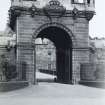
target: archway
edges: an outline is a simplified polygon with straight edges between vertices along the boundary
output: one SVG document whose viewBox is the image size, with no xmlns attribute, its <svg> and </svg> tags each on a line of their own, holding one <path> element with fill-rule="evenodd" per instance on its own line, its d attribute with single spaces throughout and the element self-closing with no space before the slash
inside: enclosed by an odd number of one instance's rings
<svg viewBox="0 0 105 105">
<path fill-rule="evenodd" d="M 52 41 L 54 44 L 56 48 L 56 66 L 57 76 L 57 80 L 55 81 L 59 82 L 68 83 L 72 80 L 72 39 L 71 39 L 69 34 L 63 29 L 55 26 L 50 26 L 48 27 L 47 27 L 41 30 L 36 37 L 37 38 L 46 38 Z"/>
</svg>

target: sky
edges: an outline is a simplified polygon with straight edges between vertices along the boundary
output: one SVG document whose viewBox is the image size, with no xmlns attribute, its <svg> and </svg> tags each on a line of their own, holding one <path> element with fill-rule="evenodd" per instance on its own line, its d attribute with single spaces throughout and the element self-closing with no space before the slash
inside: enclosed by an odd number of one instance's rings
<svg viewBox="0 0 105 105">
<path fill-rule="evenodd" d="M 95 7 L 96 14 L 90 22 L 89 33 L 90 36 L 95 37 L 105 37 L 105 0 L 95 0 L 96 4 L 95 6 L 96 8 Z M 5 30 L 7 21 L 8 19 L 8 12 L 10 5 L 10 0 L 1 0 L 0 3 L 0 31 L 1 31 Z"/>
</svg>

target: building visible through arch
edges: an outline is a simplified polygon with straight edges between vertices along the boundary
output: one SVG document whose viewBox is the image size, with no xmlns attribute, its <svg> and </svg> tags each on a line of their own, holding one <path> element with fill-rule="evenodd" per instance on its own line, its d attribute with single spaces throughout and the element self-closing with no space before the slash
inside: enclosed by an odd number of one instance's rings
<svg viewBox="0 0 105 105">
<path fill-rule="evenodd" d="M 16 53 L 17 71 L 19 75 L 18 76 L 18 80 L 22 81 L 22 73 L 23 69 L 22 67 L 22 63 L 23 61 L 26 65 L 26 81 L 30 82 L 31 83 L 35 83 L 36 79 L 35 74 L 36 76 L 36 68 L 35 63 L 36 65 L 35 58 L 35 43 L 34 43 L 36 38 L 47 38 L 53 42 L 56 48 L 56 55 L 57 61 L 56 59 L 57 77 L 57 81 L 59 82 L 70 83 L 74 82 L 78 83 L 81 81 L 80 68 L 81 64 L 85 63 L 89 63 L 89 52 L 90 54 L 89 45 L 89 22 L 92 18 L 94 14 L 94 0 L 91 0 L 90 4 L 89 4 L 84 0 L 86 2 L 80 3 L 76 3 L 71 0 L 66 0 L 68 1 L 63 2 L 60 0 L 49 0 L 41 2 L 42 1 L 22 0 L 14 0 L 13 2 L 12 0 L 10 11 L 9 9 L 10 15 L 10 24 L 9 24 L 11 28 L 16 34 L 17 38 L 16 37 L 16 42 L 17 46 Z"/>
<path fill-rule="evenodd" d="M 36 57 L 36 77 L 37 81 L 41 81 L 40 82 L 44 80 L 47 82 L 52 81 L 54 81 L 54 78 L 56 78 L 56 47 L 55 47 L 53 42 L 46 38 L 42 39 L 40 38 L 36 38 L 35 43 L 36 47 L 35 45 Z M 45 74 L 43 75 L 49 74 L 50 77 L 49 78 L 48 80 L 46 76 L 46 79 L 44 75 L 44 77 L 40 75 L 43 73 Z"/>
<path fill-rule="evenodd" d="M 38 39 L 38 37 L 43 38 L 47 38 L 51 40 L 54 44 L 56 48 L 56 65 L 57 77 L 57 81 L 66 82 L 70 82 L 72 79 L 72 41 L 69 35 L 64 30 L 57 27 L 53 27 L 55 26 L 46 28 L 40 32 L 39 33 L 37 37 Z"/>
</svg>

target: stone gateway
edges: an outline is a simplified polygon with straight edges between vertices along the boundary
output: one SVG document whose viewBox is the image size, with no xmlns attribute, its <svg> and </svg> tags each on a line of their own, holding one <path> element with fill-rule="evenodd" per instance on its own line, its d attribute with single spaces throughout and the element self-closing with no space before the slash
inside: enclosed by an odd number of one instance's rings
<svg viewBox="0 0 105 105">
<path fill-rule="evenodd" d="M 77 83 L 81 81 L 80 68 L 81 64 L 85 63 L 89 63 L 89 56 L 90 52 L 89 47 L 89 22 L 92 18 L 95 12 L 94 11 L 94 0 L 83 0 L 83 2 L 78 2 L 74 0 L 64 0 L 66 1 L 58 0 L 46 0 L 42 2 L 42 0 L 12 0 L 10 11 L 9 9 L 10 22 L 9 24 L 11 28 L 16 34 L 16 54 L 17 70 L 19 74 L 18 79 L 20 81 L 24 80 L 22 74 L 26 73 L 26 80 L 33 84 L 36 82 L 36 63 L 35 59 L 36 55 L 35 48 L 35 39 L 38 38 L 46 38 L 52 41 L 54 44 L 56 48 L 56 62 L 57 80 L 58 82 L 71 83 L 75 82 Z M 24 67 L 21 65 L 25 65 L 25 70 L 24 72 Z"/>
</svg>

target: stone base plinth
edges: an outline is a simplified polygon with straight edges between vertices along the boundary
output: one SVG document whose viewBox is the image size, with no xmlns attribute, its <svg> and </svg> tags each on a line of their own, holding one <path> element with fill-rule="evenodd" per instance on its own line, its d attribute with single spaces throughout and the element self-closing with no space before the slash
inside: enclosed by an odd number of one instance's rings
<svg viewBox="0 0 105 105">
<path fill-rule="evenodd" d="M 105 81 L 80 81 L 79 84 L 80 84 L 91 87 L 101 88 L 105 88 Z"/>
<path fill-rule="evenodd" d="M 9 82 L 0 82 L 0 92 L 12 91 L 13 90 L 23 88 L 29 85 L 28 81 L 13 81 Z"/>
</svg>

